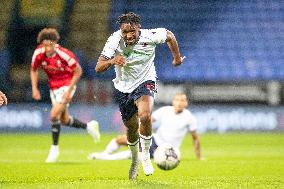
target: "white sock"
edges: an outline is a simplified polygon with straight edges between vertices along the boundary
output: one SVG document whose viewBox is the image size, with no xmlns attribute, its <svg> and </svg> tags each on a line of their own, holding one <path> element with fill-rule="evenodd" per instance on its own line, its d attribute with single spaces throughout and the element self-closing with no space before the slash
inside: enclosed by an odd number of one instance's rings
<svg viewBox="0 0 284 189">
<path fill-rule="evenodd" d="M 120 148 L 120 146 L 116 141 L 116 139 L 112 139 L 108 144 L 103 152 L 107 154 L 111 154 Z"/>
<path fill-rule="evenodd" d="M 142 151 L 144 153 L 146 153 L 150 155 L 149 152 L 150 147 L 152 143 L 152 135 L 148 136 L 144 136 L 140 134 L 139 133 L 140 138 L 140 142 Z"/>
<path fill-rule="evenodd" d="M 132 160 L 137 159 L 138 158 L 139 144 L 139 140 L 136 141 L 132 143 L 128 142 L 127 143 L 129 148 L 131 152 Z"/>
</svg>

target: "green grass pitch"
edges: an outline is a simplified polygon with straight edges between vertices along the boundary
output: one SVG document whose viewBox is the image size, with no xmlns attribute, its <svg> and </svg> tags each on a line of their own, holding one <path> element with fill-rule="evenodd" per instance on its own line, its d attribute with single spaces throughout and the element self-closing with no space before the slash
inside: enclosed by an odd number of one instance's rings
<svg viewBox="0 0 284 189">
<path fill-rule="evenodd" d="M 284 133 L 236 133 L 222 134 L 210 133 L 201 135 L 202 153 L 206 160 L 200 161 L 195 160 L 193 149 L 190 136 L 188 136 L 183 143 L 181 151 L 182 157 L 180 165 L 175 169 L 171 171 L 162 171 L 155 166 L 155 174 L 146 178 L 141 167 L 137 181 L 128 181 L 128 171 L 130 164 L 130 160 L 111 161 L 87 160 L 87 156 L 90 152 L 102 150 L 107 143 L 116 134 L 103 134 L 101 143 L 97 144 L 93 144 L 91 139 L 86 133 L 62 133 L 60 140 L 60 155 L 59 162 L 55 164 L 45 164 L 44 161 L 48 153 L 51 137 L 49 133 L 26 133 L 22 134 L 12 133 L 2 133 L 0 136 L 0 188 L 43 188 L 45 189 L 56 188 L 64 189 L 69 188 L 78 188 L 82 189 L 99 188 L 115 189 L 124 188 L 157 188 L 161 189 L 168 188 L 262 188 L 284 188 Z"/>
</svg>

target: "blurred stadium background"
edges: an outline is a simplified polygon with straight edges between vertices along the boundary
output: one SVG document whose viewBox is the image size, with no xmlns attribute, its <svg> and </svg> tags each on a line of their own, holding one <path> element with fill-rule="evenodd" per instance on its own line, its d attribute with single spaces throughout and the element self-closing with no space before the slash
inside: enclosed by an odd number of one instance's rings
<svg viewBox="0 0 284 189">
<path fill-rule="evenodd" d="M 53 26 L 59 29 L 61 36 L 61 44 L 70 49 L 76 54 L 83 68 L 84 72 L 71 108 L 71 112 L 81 119 L 87 121 L 96 117 L 101 123 L 103 132 L 121 131 L 121 121 L 117 106 L 113 98 L 113 88 L 111 80 L 114 76 L 114 71 L 110 70 L 102 74 L 96 74 L 94 68 L 98 57 L 108 36 L 117 29 L 116 19 L 121 14 L 132 10 L 142 16 L 142 28 L 165 27 L 174 32 L 181 48 L 181 53 L 187 57 L 186 61 L 180 68 L 174 68 L 171 64 L 172 60 L 167 48 L 162 45 L 157 49 L 156 64 L 159 80 L 159 84 L 156 107 L 171 103 L 171 98 L 176 91 L 183 91 L 187 93 L 191 101 L 191 109 L 198 119 L 200 132 L 213 131 L 222 132 L 238 130 L 267 131 L 284 131 L 284 125 L 284 20 L 284 2 L 279 0 L 264 1 L 260 0 L 241 1 L 185 0 L 170 1 L 160 0 L 153 1 L 107 0 L 50 0 L 46 1 L 28 0 L 2 0 L 0 15 L 0 89 L 8 95 L 9 105 L 0 109 L 0 131 L 36 130 L 40 131 L 49 129 L 48 111 L 50 107 L 49 93 L 47 85 L 47 78 L 41 73 L 40 88 L 43 98 L 40 103 L 35 103 L 31 97 L 31 87 L 29 73 L 31 57 L 36 45 L 36 35 L 44 26 Z"/>
<path fill-rule="evenodd" d="M 7 94 L 9 101 L 8 106 L 0 106 L 0 188 L 65 188 L 280 188 L 284 186 L 283 138 L 284 122 L 284 2 L 280 0 L 231 0 L 225 1 L 203 0 L 146 0 L 142 1 L 120 0 L 0 0 L 0 90 Z M 156 55 L 156 66 L 159 78 L 158 91 L 155 108 L 169 103 L 176 92 L 183 91 L 189 96 L 191 103 L 190 108 L 200 124 L 198 130 L 201 134 L 201 146 L 202 154 L 208 161 L 195 161 L 190 137 L 186 138 L 181 149 L 183 154 L 180 166 L 172 172 L 166 172 L 156 169 L 155 175 L 149 177 L 143 176 L 142 169 L 137 182 L 127 182 L 129 160 L 117 162 L 89 161 L 85 158 L 89 152 L 102 150 L 111 138 L 124 131 L 118 107 L 114 100 L 112 80 L 114 73 L 112 69 L 102 74 L 96 74 L 94 69 L 98 57 L 109 35 L 118 28 L 115 21 L 119 15 L 132 10 L 142 16 L 142 28 L 164 27 L 174 32 L 181 48 L 181 53 L 187 57 L 182 67 L 174 68 L 171 63 L 172 59 L 166 45 L 158 47 Z M 43 99 L 39 103 L 32 100 L 29 71 L 32 54 L 36 46 L 36 34 L 45 26 L 55 26 L 61 33 L 60 43 L 76 54 L 82 66 L 84 74 L 77 87 L 77 91 L 70 108 L 71 113 L 85 122 L 95 118 L 101 123 L 102 139 L 101 144 L 95 145 L 85 133 L 76 133 L 71 129 L 64 128 L 61 145 L 62 153 L 58 164 L 52 165 L 44 164 L 50 143 L 50 131 L 49 111 L 51 107 L 46 75 L 41 74 L 39 85 Z"/>
</svg>

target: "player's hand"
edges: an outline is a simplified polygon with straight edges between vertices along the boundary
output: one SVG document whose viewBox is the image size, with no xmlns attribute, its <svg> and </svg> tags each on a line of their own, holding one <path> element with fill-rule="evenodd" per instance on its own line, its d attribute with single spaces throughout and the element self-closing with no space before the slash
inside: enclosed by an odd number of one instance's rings
<svg viewBox="0 0 284 189">
<path fill-rule="evenodd" d="M 63 96 L 63 104 L 67 104 L 70 103 L 71 99 L 72 101 L 71 92 L 69 90 L 65 92 Z"/>
<path fill-rule="evenodd" d="M 115 65 L 123 66 L 127 63 L 126 62 L 125 58 L 121 55 L 116 55 L 112 60 L 112 64 Z"/>
<path fill-rule="evenodd" d="M 7 98 L 5 94 L 0 91 L 0 106 L 4 105 L 3 104 L 7 105 Z"/>
<path fill-rule="evenodd" d="M 34 89 L 33 91 L 32 89 L 32 98 L 35 100 L 41 100 L 41 95 L 39 90 L 38 89 Z"/>
<path fill-rule="evenodd" d="M 184 55 L 183 57 L 179 56 L 180 57 L 175 57 L 172 63 L 174 66 L 178 66 L 181 65 L 186 57 Z"/>
</svg>

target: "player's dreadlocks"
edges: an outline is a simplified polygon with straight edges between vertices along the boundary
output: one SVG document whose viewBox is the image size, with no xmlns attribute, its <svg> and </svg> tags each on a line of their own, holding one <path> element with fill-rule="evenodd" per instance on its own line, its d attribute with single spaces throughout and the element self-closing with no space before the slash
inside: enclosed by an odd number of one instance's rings
<svg viewBox="0 0 284 189">
<path fill-rule="evenodd" d="M 121 14 L 123 15 L 119 16 L 117 23 L 120 25 L 124 23 L 136 24 L 140 24 L 140 20 L 141 20 L 139 15 L 132 12 L 130 12 L 126 14 Z"/>
<path fill-rule="evenodd" d="M 60 37 L 60 36 L 57 30 L 53 28 L 45 28 L 43 29 L 39 32 L 39 33 L 37 37 L 37 41 L 38 43 L 42 43 L 42 41 L 47 40 L 49 40 L 53 41 L 57 43 L 59 41 Z"/>
</svg>

